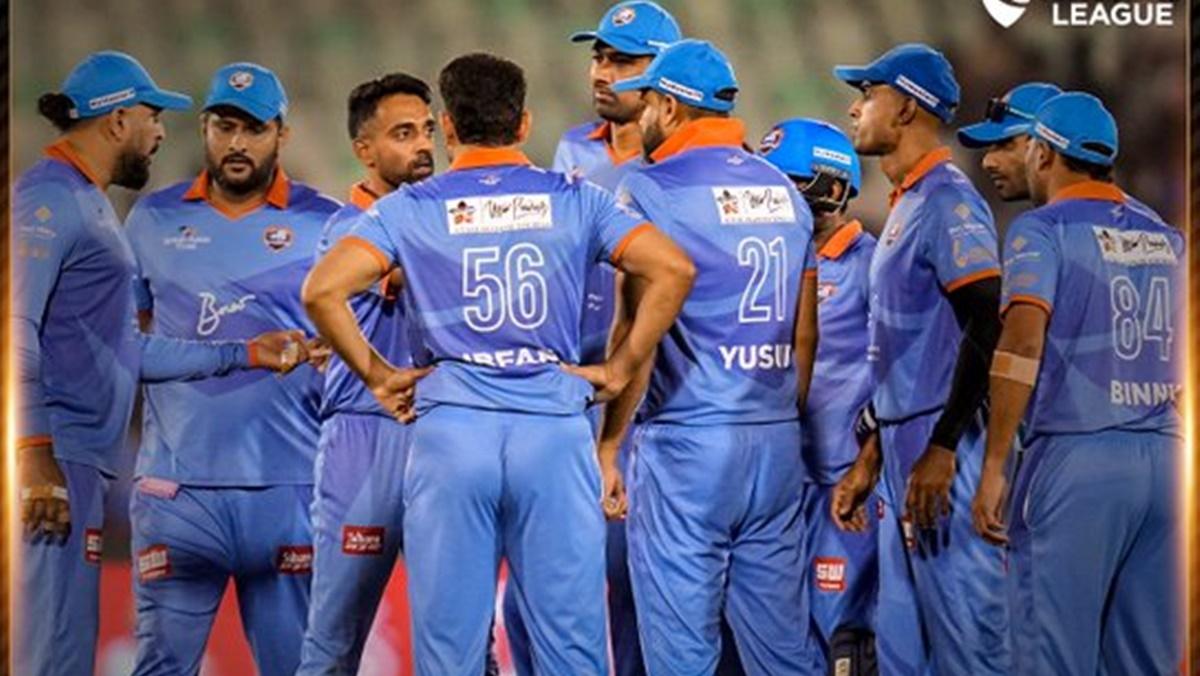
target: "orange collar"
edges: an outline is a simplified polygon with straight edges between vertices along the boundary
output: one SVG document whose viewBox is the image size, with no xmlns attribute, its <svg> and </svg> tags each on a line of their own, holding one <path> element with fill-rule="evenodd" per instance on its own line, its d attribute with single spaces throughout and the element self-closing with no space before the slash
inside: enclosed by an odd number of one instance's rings
<svg viewBox="0 0 1200 676">
<path fill-rule="evenodd" d="M 282 167 L 277 167 L 273 181 L 266 194 L 266 203 L 282 210 L 287 208 L 290 190 L 290 182 Z M 183 196 L 184 201 L 194 201 L 203 200 L 213 204 L 210 195 L 210 181 L 208 173 L 204 169 Z"/>
<path fill-rule="evenodd" d="M 1089 180 L 1070 185 L 1058 191 L 1048 202 L 1052 203 L 1072 199 L 1095 200 L 1109 201 L 1119 203 L 1125 203 L 1127 199 L 1126 195 L 1118 188 L 1110 183 Z"/>
<path fill-rule="evenodd" d="M 656 163 L 672 156 L 693 148 L 717 146 L 728 146 L 739 147 L 744 145 L 745 133 L 745 125 L 741 120 L 734 118 L 707 117 L 689 121 L 662 143 L 651 155 L 650 159 Z"/>
<path fill-rule="evenodd" d="M 863 227 L 858 220 L 853 220 L 840 227 L 825 243 L 818 252 L 818 256 L 828 259 L 839 259 L 859 237 L 863 231 Z"/>
<path fill-rule="evenodd" d="M 613 124 L 605 119 L 597 128 L 588 134 L 586 139 L 596 141 L 602 141 L 610 161 L 614 166 L 618 166 L 641 155 L 641 150 L 637 148 L 623 156 L 617 154 L 617 152 L 612 143 Z"/>
<path fill-rule="evenodd" d="M 351 186 L 349 194 L 349 201 L 354 205 L 362 210 L 366 210 L 372 206 L 374 202 L 381 197 L 368 188 L 365 181 L 361 181 Z"/>
<path fill-rule="evenodd" d="M 530 161 L 524 153 L 512 148 L 486 148 L 480 147 L 458 154 L 448 170 L 452 171 L 502 165 L 531 165 Z"/>
<path fill-rule="evenodd" d="M 50 158 L 62 162 L 71 166 L 81 173 L 92 184 L 99 186 L 100 182 L 83 159 L 64 137 L 43 149 L 44 154 Z"/>
<path fill-rule="evenodd" d="M 929 152 L 917 162 L 904 178 L 898 187 L 894 188 L 889 196 L 889 207 L 893 206 L 897 200 L 936 167 L 952 159 L 951 150 L 944 145 Z"/>
</svg>

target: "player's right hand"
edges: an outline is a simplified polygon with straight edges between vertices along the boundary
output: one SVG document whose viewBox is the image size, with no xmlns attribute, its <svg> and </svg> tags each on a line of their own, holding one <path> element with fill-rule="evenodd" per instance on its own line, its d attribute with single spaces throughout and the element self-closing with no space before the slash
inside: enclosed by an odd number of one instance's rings
<svg viewBox="0 0 1200 676">
<path fill-rule="evenodd" d="M 258 368 L 265 368 L 281 374 L 286 374 L 309 359 L 306 336 L 303 331 L 298 330 L 268 331 L 248 341 L 247 348 L 251 356 L 251 366 Z"/>
<path fill-rule="evenodd" d="M 972 516 L 975 529 L 987 542 L 1000 546 L 1006 545 L 1008 540 L 1004 515 L 1004 507 L 1007 501 L 1007 481 L 1003 470 L 985 462 L 978 487 L 972 503 Z"/>
<path fill-rule="evenodd" d="M 434 370 L 432 366 L 417 368 L 400 368 L 390 365 L 378 366 L 379 371 L 371 375 L 366 384 L 382 407 L 400 421 L 407 424 L 412 422 L 417 418 L 413 407 L 416 383 Z"/>
<path fill-rule="evenodd" d="M 859 533 L 864 532 L 870 523 L 866 508 L 866 504 L 878 480 L 880 472 L 878 447 L 879 438 L 877 433 L 868 436 L 854 463 L 834 488 L 831 500 L 831 517 L 837 527 L 843 531 Z"/>
<path fill-rule="evenodd" d="M 568 373 L 583 378 L 594 387 L 593 402 L 602 403 L 613 400 L 628 386 L 632 379 L 632 374 L 626 374 L 620 373 L 610 360 L 599 364 L 587 365 L 580 365 L 562 364 L 561 368 Z"/>
<path fill-rule="evenodd" d="M 64 542 L 71 530 L 70 506 L 66 480 L 53 454 L 53 447 L 48 443 L 20 449 L 18 453 L 18 493 L 21 505 L 21 517 L 25 532 L 35 541 L 46 538 L 53 542 Z"/>
<path fill-rule="evenodd" d="M 615 461 L 615 454 L 608 454 L 600 453 L 600 465 L 603 489 L 602 496 L 602 506 L 605 516 L 609 520 L 620 520 L 626 518 L 628 511 L 628 501 L 622 474 Z M 613 459 L 606 459 L 609 455 Z"/>
</svg>

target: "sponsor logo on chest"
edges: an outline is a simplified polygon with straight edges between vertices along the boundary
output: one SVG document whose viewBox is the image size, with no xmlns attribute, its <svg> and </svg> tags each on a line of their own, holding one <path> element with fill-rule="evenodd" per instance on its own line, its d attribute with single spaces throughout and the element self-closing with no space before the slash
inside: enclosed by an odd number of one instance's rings
<svg viewBox="0 0 1200 676">
<path fill-rule="evenodd" d="M 1165 233 L 1136 230 L 1123 230 L 1093 225 L 1093 230 L 1102 258 L 1107 262 L 1128 266 L 1155 265 L 1176 265 L 1178 261 L 1176 254 L 1168 238 Z"/>
<path fill-rule="evenodd" d="M 553 226 L 550 194 L 543 193 L 461 198 L 444 201 L 449 231 L 453 235 L 500 233 L 527 230 L 549 229 Z"/>
<path fill-rule="evenodd" d="M 184 225 L 179 227 L 177 234 L 163 239 L 163 245 L 170 248 L 180 251 L 193 251 L 204 245 L 211 244 L 212 239 L 209 237 L 200 233 L 196 227 Z"/>
<path fill-rule="evenodd" d="M 265 228 L 263 235 L 263 242 L 270 251 L 277 253 L 290 247 L 294 241 L 294 234 L 292 230 L 285 226 L 276 225 Z"/>
<path fill-rule="evenodd" d="M 216 295 L 209 292 L 199 292 L 200 307 L 199 316 L 196 328 L 196 333 L 201 336 L 209 336 L 217 331 L 224 317 L 239 313 L 247 309 L 250 302 L 256 299 L 255 294 L 246 294 L 232 301 L 225 303 L 219 303 Z"/>
<path fill-rule="evenodd" d="M 781 186 L 716 186 L 711 189 L 714 201 L 721 224 L 726 225 L 785 223 L 795 221 L 795 211 L 789 194 L 786 188 Z"/>
</svg>

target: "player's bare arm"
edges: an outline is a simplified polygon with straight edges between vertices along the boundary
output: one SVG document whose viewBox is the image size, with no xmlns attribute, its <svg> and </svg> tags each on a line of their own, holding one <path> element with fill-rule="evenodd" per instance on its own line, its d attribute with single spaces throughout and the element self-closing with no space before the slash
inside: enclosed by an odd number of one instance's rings
<svg viewBox="0 0 1200 676">
<path fill-rule="evenodd" d="M 645 286 L 627 333 L 604 364 L 581 366 L 563 366 L 567 371 L 587 379 L 596 389 L 595 401 L 601 402 L 611 401 L 632 381 L 640 366 L 646 362 L 681 310 L 695 277 L 695 268 L 688 256 L 665 235 L 653 228 L 646 228 L 631 240 L 617 263 L 618 268 Z"/>
<path fill-rule="evenodd" d="M 906 508 L 919 528 L 935 528 L 939 517 L 948 515 L 950 508 L 950 489 L 954 481 L 956 462 L 954 449 L 987 394 L 985 374 L 1000 331 L 999 312 L 1000 280 L 998 276 L 973 282 L 951 292 L 948 296 L 963 334 L 947 403 L 935 427 L 928 448 L 915 464 L 909 480 Z"/>
<path fill-rule="evenodd" d="M 352 370 L 359 376 L 387 410 L 408 423 L 414 417 L 411 407 L 416 382 L 432 369 L 400 369 L 390 364 L 367 341 L 348 304 L 351 297 L 372 287 L 388 273 L 374 257 L 351 239 L 339 242 L 312 269 L 306 279 L 302 291 L 302 300 L 309 316 L 321 335 Z"/>
<path fill-rule="evenodd" d="M 1018 427 L 1032 396 L 1037 369 L 1043 355 L 1046 327 L 1050 318 L 1045 309 L 1033 304 L 1017 303 L 1009 309 L 1004 318 L 1004 325 L 992 363 L 989 392 L 991 401 L 987 431 L 986 450 L 980 483 L 972 504 L 973 520 L 976 530 L 987 541 L 1001 546 L 1007 543 L 1004 507 L 1008 490 L 1005 470 Z"/>
<path fill-rule="evenodd" d="M 793 341 L 794 355 L 797 371 L 797 403 L 799 411 L 804 409 L 816 359 L 818 343 L 817 289 L 818 281 L 814 269 L 811 274 L 805 274 L 802 279 L 798 301 L 798 309 Z"/>
</svg>

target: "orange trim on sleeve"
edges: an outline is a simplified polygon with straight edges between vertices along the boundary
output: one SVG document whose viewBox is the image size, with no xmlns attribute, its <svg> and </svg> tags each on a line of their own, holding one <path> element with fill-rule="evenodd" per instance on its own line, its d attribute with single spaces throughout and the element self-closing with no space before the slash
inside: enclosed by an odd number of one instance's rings
<svg viewBox="0 0 1200 676">
<path fill-rule="evenodd" d="M 1113 184 L 1099 181 L 1088 180 L 1070 185 L 1058 191 L 1048 202 L 1053 203 L 1073 199 L 1109 201 L 1119 203 L 1124 203 L 1128 200 L 1126 194 Z"/>
<path fill-rule="evenodd" d="M 1041 298 L 1035 296 L 1019 294 L 1012 296 L 1009 300 L 1001 309 L 1000 313 L 1002 317 L 1014 304 L 1029 304 L 1038 307 L 1050 315 L 1052 314 L 1052 308 L 1051 304 Z"/>
<path fill-rule="evenodd" d="M 999 268 L 991 268 L 993 269 L 982 270 L 965 276 L 958 279 L 946 286 L 946 292 L 949 293 L 969 284 L 978 281 L 1001 276 L 1001 272 Z"/>
<path fill-rule="evenodd" d="M 378 263 L 383 273 L 390 271 L 392 264 L 390 259 L 372 243 L 367 240 L 357 236 L 349 235 L 339 241 L 358 248 L 370 254 L 374 260 Z"/>
<path fill-rule="evenodd" d="M 38 446 L 49 445 L 53 443 L 53 438 L 49 435 L 36 435 L 18 439 L 16 442 L 16 449 L 19 450 Z"/>
<path fill-rule="evenodd" d="M 100 182 L 87 164 L 70 143 L 67 139 L 63 138 L 46 147 L 42 150 L 46 156 L 69 165 L 76 169 L 92 184 L 99 186 Z"/>
<path fill-rule="evenodd" d="M 828 259 L 836 259 L 841 257 L 858 238 L 863 231 L 863 225 L 857 220 L 853 220 L 840 227 L 824 244 L 817 253 L 818 256 Z"/>
<path fill-rule="evenodd" d="M 246 342 L 248 367 L 255 368 L 261 365 L 260 358 L 258 354 L 258 346 L 256 342 L 252 340 Z"/>
<path fill-rule="evenodd" d="M 493 148 L 477 147 L 468 150 L 456 156 L 450 167 L 450 171 L 502 165 L 531 165 L 532 163 L 524 153 L 514 148 Z"/>
<path fill-rule="evenodd" d="M 629 245 L 639 236 L 655 228 L 652 223 L 646 222 L 637 226 L 628 232 L 620 241 L 610 256 L 610 260 L 613 265 L 617 265 L 621 259 Z"/>
</svg>

